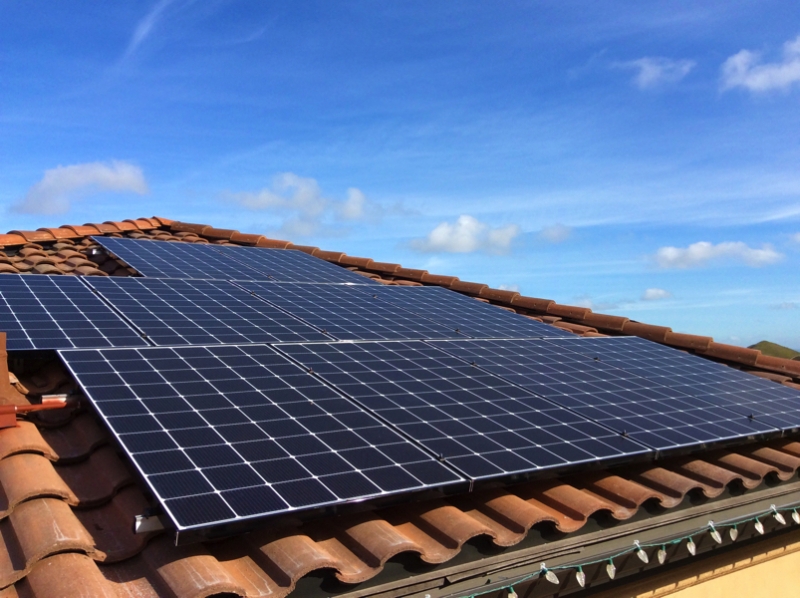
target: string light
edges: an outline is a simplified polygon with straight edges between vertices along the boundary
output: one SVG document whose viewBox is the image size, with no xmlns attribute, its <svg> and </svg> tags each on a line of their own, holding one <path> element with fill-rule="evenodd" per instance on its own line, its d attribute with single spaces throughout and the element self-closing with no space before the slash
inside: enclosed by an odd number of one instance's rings
<svg viewBox="0 0 800 598">
<path fill-rule="evenodd" d="M 736 541 L 736 540 L 738 536 L 738 529 L 736 524 L 734 524 L 732 528 L 729 530 L 729 534 L 731 541 Z"/>
<path fill-rule="evenodd" d="M 577 582 L 582 588 L 585 587 L 586 580 L 586 576 L 581 566 L 578 566 L 577 569 L 575 576 Z"/>
<path fill-rule="evenodd" d="M 782 525 L 786 525 L 786 521 L 783 515 L 779 512 L 774 504 L 771 507 L 771 508 L 773 512 L 773 517 L 774 517 L 776 521 Z"/>
<path fill-rule="evenodd" d="M 736 541 L 739 534 L 738 526 L 752 522 L 757 532 L 762 535 L 766 532 L 761 518 L 771 515 L 781 525 L 786 525 L 786 518 L 782 512 L 790 513 L 793 521 L 800 526 L 800 506 L 787 506 L 779 508 L 772 504 L 769 510 L 754 515 L 720 523 L 709 521 L 707 526 L 682 537 L 675 538 L 665 543 L 643 544 L 638 540 L 633 541 L 633 546 L 618 553 L 592 561 L 549 568 L 542 562 L 539 571 L 518 579 L 513 583 L 518 584 L 538 577 L 558 586 L 561 583 L 555 571 L 562 570 L 574 570 L 576 583 L 582 588 L 586 587 L 587 577 L 582 567 L 606 563 L 605 569 L 609 579 L 615 580 L 617 570 L 614 560 L 634 552 L 639 560 L 644 564 L 649 564 L 649 558 L 646 549 L 658 547 L 656 555 L 659 564 L 664 564 L 668 556 L 667 547 L 686 543 L 687 551 L 694 557 L 697 552 L 697 545 L 694 540 L 694 536 L 707 532 L 718 545 L 724 541 L 720 529 L 728 527 L 728 535 L 731 541 Z M 519 598 L 512 585 L 502 588 L 495 588 L 470 595 L 469 598 L 478 598 L 483 595 L 503 589 L 507 590 L 507 598 Z"/>
<path fill-rule="evenodd" d="M 760 518 L 756 517 L 754 526 L 757 532 L 761 535 L 765 534 L 765 530 L 763 524 L 759 519 Z"/>
<path fill-rule="evenodd" d="M 657 554 L 657 558 L 660 564 L 664 564 L 666 560 L 667 556 L 666 546 L 662 545 Z"/>
<path fill-rule="evenodd" d="M 606 566 L 606 571 L 608 576 L 612 581 L 615 577 L 616 573 L 616 567 L 613 561 L 613 557 L 608 559 L 608 563 Z"/>
<path fill-rule="evenodd" d="M 646 552 L 642 548 L 638 540 L 633 543 L 636 547 L 636 554 L 639 559 L 645 564 L 649 564 L 649 558 Z"/>
<path fill-rule="evenodd" d="M 544 577 L 549 582 L 557 585 L 560 583 L 558 578 L 556 574 L 545 566 L 545 563 L 541 563 L 540 572 L 540 576 Z"/>
</svg>

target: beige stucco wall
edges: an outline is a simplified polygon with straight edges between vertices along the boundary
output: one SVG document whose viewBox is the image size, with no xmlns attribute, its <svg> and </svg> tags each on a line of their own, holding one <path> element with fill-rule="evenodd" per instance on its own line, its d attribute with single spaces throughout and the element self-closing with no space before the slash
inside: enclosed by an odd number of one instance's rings
<svg viewBox="0 0 800 598">
<path fill-rule="evenodd" d="M 659 591 L 640 594 L 641 598 L 660 596 L 669 596 L 669 598 L 731 598 L 744 595 L 749 598 L 800 598 L 800 547 L 795 545 L 751 558 L 681 581 L 671 587 L 663 588 Z"/>
</svg>

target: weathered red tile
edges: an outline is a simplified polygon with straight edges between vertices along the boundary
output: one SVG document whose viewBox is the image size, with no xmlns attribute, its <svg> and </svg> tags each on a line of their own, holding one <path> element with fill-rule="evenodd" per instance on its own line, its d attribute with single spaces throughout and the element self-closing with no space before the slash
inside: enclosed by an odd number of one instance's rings
<svg viewBox="0 0 800 598">
<path fill-rule="evenodd" d="M 579 320 L 583 320 L 591 313 L 591 309 L 575 306 L 561 305 L 556 303 L 552 303 L 547 308 L 547 313 L 553 315 L 561 317 Z"/>
</svg>

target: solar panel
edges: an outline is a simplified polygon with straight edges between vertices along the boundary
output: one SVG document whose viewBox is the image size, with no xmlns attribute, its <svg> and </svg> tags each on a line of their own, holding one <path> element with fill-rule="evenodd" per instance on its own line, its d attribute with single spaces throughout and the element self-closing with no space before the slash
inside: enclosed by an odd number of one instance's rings
<svg viewBox="0 0 800 598">
<path fill-rule="evenodd" d="M 177 345 L 227 344 L 329 340 L 323 333 L 225 281 L 139 278 L 98 278 L 87 281 L 120 312 L 142 331 L 153 344 L 161 346 Z"/>
<path fill-rule="evenodd" d="M 759 417 L 752 419 L 715 391 L 703 393 L 693 389 L 695 384 L 704 384 L 700 379 L 682 380 L 682 374 L 671 380 L 657 376 L 646 376 L 617 367 L 613 360 L 607 361 L 606 355 L 626 346 L 640 352 L 645 352 L 652 343 L 639 339 L 605 338 L 579 339 L 552 340 L 496 340 L 452 342 L 436 342 L 432 344 L 479 367 L 555 402 L 589 419 L 600 423 L 658 450 L 665 450 L 776 432 L 775 426 Z M 682 356 L 677 350 L 666 351 Z M 703 360 L 686 357 L 692 362 Z"/>
<path fill-rule="evenodd" d="M 425 317 L 469 337 L 478 338 L 546 338 L 575 337 L 571 333 L 506 310 L 440 287 L 392 286 L 383 286 L 373 291 L 379 298 L 420 317 Z"/>
<path fill-rule="evenodd" d="M 604 427 L 421 341 L 309 344 L 282 345 L 277 348 L 429 450 L 473 480 L 535 472 L 553 468 L 649 453 L 649 449 Z"/>
<path fill-rule="evenodd" d="M 170 242 L 107 237 L 92 237 L 97 242 L 112 254 L 132 267 L 145 277 L 187 279 L 215 279 L 224 280 L 234 278 L 249 279 L 256 278 L 266 279 L 268 274 L 238 262 L 227 259 L 210 245 L 179 242 Z"/>
<path fill-rule="evenodd" d="M 0 276 L 0 331 L 7 332 L 7 349 L 18 350 L 94 347 L 147 346 L 146 341 L 85 286 L 79 278 L 70 276 L 59 277 L 55 276 L 23 275 L 8 274 Z"/>
<path fill-rule="evenodd" d="M 574 346 L 576 351 L 593 358 L 597 357 L 609 365 L 700 400 L 735 409 L 743 415 L 752 415 L 761 422 L 786 430 L 800 427 L 800 392 L 741 371 L 636 337 L 621 338 L 593 339 L 588 343 Z"/>
<path fill-rule="evenodd" d="M 93 237 L 93 239 L 114 255 L 138 271 L 142 276 L 156 278 L 265 280 L 270 281 L 297 282 L 377 284 L 346 269 L 296 250 L 283 250 L 254 247 L 230 246 L 106 237 Z"/>
<path fill-rule="evenodd" d="M 134 350 L 72 350 L 59 353 L 174 523 L 180 533 L 271 515 L 443 486 L 463 481 L 458 475 L 375 418 L 266 345 L 157 348 Z"/>
<path fill-rule="evenodd" d="M 216 245 L 212 248 L 229 259 L 238 261 L 269 275 L 268 279 L 279 282 L 349 283 L 375 286 L 379 284 L 366 277 L 298 250 L 287 250 L 251 247 Z M 249 277 L 255 280 L 260 279 L 255 277 Z M 238 278 L 231 275 L 229 278 Z"/>
<path fill-rule="evenodd" d="M 332 337 L 342 340 L 361 340 L 451 338 L 459 336 L 452 328 L 400 310 L 394 305 L 380 299 L 364 286 L 284 283 L 264 283 L 256 281 L 240 281 L 238 284 L 284 310 L 323 330 Z"/>
</svg>

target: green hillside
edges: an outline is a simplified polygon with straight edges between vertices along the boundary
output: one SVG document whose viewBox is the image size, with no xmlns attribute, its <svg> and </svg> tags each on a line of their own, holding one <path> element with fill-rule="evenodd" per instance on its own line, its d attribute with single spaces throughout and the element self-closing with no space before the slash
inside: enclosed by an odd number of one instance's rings
<svg viewBox="0 0 800 598">
<path fill-rule="evenodd" d="M 748 348 L 760 350 L 764 355 L 783 358 L 792 359 L 800 357 L 800 352 L 794 350 L 768 341 L 762 341 L 749 347 Z"/>
</svg>

